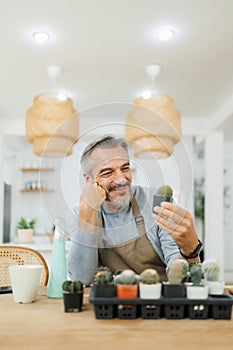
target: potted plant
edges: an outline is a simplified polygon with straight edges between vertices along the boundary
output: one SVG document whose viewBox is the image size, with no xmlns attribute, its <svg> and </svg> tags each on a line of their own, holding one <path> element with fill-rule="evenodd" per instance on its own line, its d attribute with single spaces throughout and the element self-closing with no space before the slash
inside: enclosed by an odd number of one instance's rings
<svg viewBox="0 0 233 350">
<path fill-rule="evenodd" d="M 153 209 L 156 206 L 160 205 L 162 201 L 172 202 L 173 191 L 171 187 L 168 185 L 163 185 L 161 186 L 160 186 L 156 192 L 156 193 L 153 197 Z"/>
<path fill-rule="evenodd" d="M 32 237 L 34 232 L 35 224 L 36 223 L 34 219 L 30 220 L 31 219 L 26 219 L 23 217 L 22 216 L 17 225 L 18 234 L 19 238 L 19 242 L 24 243 L 28 243 L 32 241 Z"/>
<path fill-rule="evenodd" d="M 148 268 L 143 271 L 139 276 L 139 288 L 140 298 L 145 299 L 159 299 L 161 296 L 161 288 L 162 284 L 160 282 L 159 275 L 155 269 L 150 269 Z"/>
<path fill-rule="evenodd" d="M 183 259 L 177 259 L 173 261 L 170 264 L 168 272 L 168 282 L 163 282 L 163 293 L 166 298 L 172 298 L 181 297 L 181 298 L 186 296 L 186 287 L 184 283 L 186 281 L 188 274 L 189 269 L 189 265 L 187 261 Z"/>
<path fill-rule="evenodd" d="M 117 297 L 120 298 L 126 298 L 128 299 L 137 298 L 138 294 L 138 282 L 139 284 L 138 276 L 135 272 L 129 269 L 125 270 L 124 270 L 119 274 L 115 276 L 116 292 Z"/>
<path fill-rule="evenodd" d="M 115 287 L 113 275 L 113 271 L 108 267 L 99 267 L 95 275 L 92 286 L 95 297 L 114 297 L 115 295 Z"/>
<path fill-rule="evenodd" d="M 78 312 L 82 311 L 83 299 L 83 295 L 84 287 L 83 283 L 79 280 L 67 280 L 63 282 L 62 287 L 63 292 L 64 308 L 65 312 Z"/>
<path fill-rule="evenodd" d="M 190 263 L 189 266 L 189 270 L 190 280 L 191 284 L 188 283 L 186 286 L 186 291 L 188 300 L 189 299 L 207 299 L 208 297 L 208 286 L 204 285 L 202 282 L 203 273 L 202 269 L 202 265 L 199 261 L 194 263 Z"/>
<path fill-rule="evenodd" d="M 224 293 L 224 285 L 225 285 L 224 281 L 220 281 L 220 267 L 218 261 L 215 259 L 208 259 L 203 261 L 202 266 L 204 277 L 205 284 L 208 286 L 210 295 L 220 295 Z"/>
</svg>

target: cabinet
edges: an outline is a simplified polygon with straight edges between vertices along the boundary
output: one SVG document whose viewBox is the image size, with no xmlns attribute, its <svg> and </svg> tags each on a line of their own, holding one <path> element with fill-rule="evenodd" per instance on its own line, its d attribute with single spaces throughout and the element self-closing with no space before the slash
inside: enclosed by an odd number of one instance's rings
<svg viewBox="0 0 233 350">
<path fill-rule="evenodd" d="M 20 192 L 27 193 L 33 193 L 48 192 L 52 192 L 55 190 L 48 188 L 47 187 L 47 182 L 41 174 L 43 173 L 50 172 L 54 171 L 54 168 L 20 168 L 21 172 L 25 174 L 30 174 L 30 178 L 29 176 L 23 176 L 23 181 L 24 183 L 23 188 L 21 188 Z"/>
</svg>

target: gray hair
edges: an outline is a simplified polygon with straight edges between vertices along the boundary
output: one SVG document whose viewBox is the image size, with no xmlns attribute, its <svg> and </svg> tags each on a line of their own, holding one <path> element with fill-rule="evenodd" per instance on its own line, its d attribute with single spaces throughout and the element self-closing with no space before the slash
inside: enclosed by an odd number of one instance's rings
<svg viewBox="0 0 233 350">
<path fill-rule="evenodd" d="M 129 158 L 129 147 L 125 139 L 123 138 L 117 138 L 113 136 L 109 135 L 105 135 L 86 146 L 81 156 L 80 164 L 81 164 L 82 169 L 85 173 L 90 174 L 91 171 L 95 164 L 91 158 L 91 155 L 94 149 L 99 148 L 105 149 L 109 149 L 118 147 L 122 147 L 126 152 L 126 153 Z"/>
</svg>

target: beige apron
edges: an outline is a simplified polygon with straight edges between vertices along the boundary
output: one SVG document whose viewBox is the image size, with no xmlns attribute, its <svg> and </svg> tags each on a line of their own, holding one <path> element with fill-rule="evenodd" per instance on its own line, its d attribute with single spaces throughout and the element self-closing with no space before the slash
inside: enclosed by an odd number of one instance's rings
<svg viewBox="0 0 233 350">
<path fill-rule="evenodd" d="M 167 276 L 165 270 L 166 266 L 157 254 L 147 236 L 145 231 L 144 220 L 140 213 L 137 203 L 133 196 L 131 202 L 133 212 L 138 230 L 139 236 L 124 243 L 120 245 L 111 246 L 104 240 L 104 248 L 98 248 L 99 256 L 99 266 L 108 266 L 115 271 L 119 270 L 130 269 L 134 270 L 139 275 L 144 269 L 149 268 L 155 268 L 159 275 L 161 280 L 167 280 Z M 101 228 L 103 227 L 102 222 L 102 217 L 101 212 L 99 212 L 97 226 Z"/>
</svg>

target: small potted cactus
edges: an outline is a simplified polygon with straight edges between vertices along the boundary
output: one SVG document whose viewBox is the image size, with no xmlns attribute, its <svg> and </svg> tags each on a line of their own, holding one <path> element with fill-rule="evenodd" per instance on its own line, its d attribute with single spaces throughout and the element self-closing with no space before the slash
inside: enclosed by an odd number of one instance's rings
<svg viewBox="0 0 233 350">
<path fill-rule="evenodd" d="M 224 281 L 220 281 L 220 267 L 218 261 L 215 259 L 206 259 L 208 260 L 204 260 L 202 264 L 202 268 L 204 276 L 204 281 L 207 286 L 208 286 L 210 295 L 220 295 L 224 293 L 224 288 L 225 284 Z"/>
<path fill-rule="evenodd" d="M 203 273 L 202 269 L 202 265 L 199 261 L 194 263 L 190 263 L 189 265 L 190 285 L 189 282 L 186 286 L 187 298 L 190 299 L 207 299 L 208 297 L 208 286 L 204 285 L 202 282 Z"/>
<path fill-rule="evenodd" d="M 62 287 L 63 293 L 64 307 L 64 311 L 67 312 L 78 312 L 82 311 L 83 299 L 83 295 L 84 287 L 83 283 L 79 280 L 67 280 L 63 282 Z"/>
<path fill-rule="evenodd" d="M 154 269 L 148 268 L 143 271 L 139 276 L 139 288 L 140 298 L 145 299 L 159 299 L 161 296 L 161 288 L 162 284 L 160 282 L 159 276 L 158 272 Z"/>
<path fill-rule="evenodd" d="M 170 264 L 168 272 L 168 282 L 163 282 L 163 292 L 164 296 L 168 298 L 185 297 L 186 295 L 186 287 L 184 283 L 187 279 L 189 270 L 189 265 L 187 261 L 183 259 L 177 259 L 173 261 Z"/>
<path fill-rule="evenodd" d="M 132 270 L 128 269 L 124 270 L 119 274 L 115 276 L 116 292 L 116 294 L 118 298 L 124 298 L 128 299 L 137 298 L 138 296 L 138 287 L 139 279 L 138 275 Z"/>
<path fill-rule="evenodd" d="M 113 271 L 108 267 L 99 267 L 94 277 L 93 283 L 92 286 L 95 297 L 114 297 L 115 295 L 115 287 L 113 275 Z"/>
<path fill-rule="evenodd" d="M 172 202 L 173 191 L 171 187 L 168 185 L 164 185 L 160 186 L 153 197 L 153 208 L 161 204 L 161 202 L 167 201 L 168 202 Z"/>
</svg>

